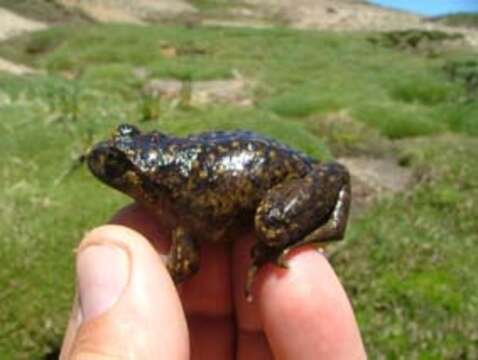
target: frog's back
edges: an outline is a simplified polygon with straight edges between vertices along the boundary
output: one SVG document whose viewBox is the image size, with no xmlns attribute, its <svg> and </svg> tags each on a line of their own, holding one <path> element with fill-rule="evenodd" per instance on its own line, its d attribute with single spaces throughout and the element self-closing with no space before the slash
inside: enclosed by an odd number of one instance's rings
<svg viewBox="0 0 478 360">
<path fill-rule="evenodd" d="M 236 153 L 238 152 L 259 158 L 267 158 L 269 166 L 273 162 L 289 161 L 294 163 L 290 165 L 300 166 L 300 164 L 310 165 L 317 162 L 305 154 L 273 139 L 252 131 L 242 130 L 235 131 L 216 131 L 200 133 L 191 135 L 183 139 L 185 142 L 186 146 L 198 146 L 202 147 L 205 153 L 218 155 L 218 160 L 228 153 Z"/>
<path fill-rule="evenodd" d="M 289 177 L 302 177 L 308 172 L 316 161 L 300 151 L 295 150 L 281 143 L 254 132 L 240 130 L 238 131 L 224 131 L 208 132 L 190 136 L 185 139 L 193 148 L 197 143 L 201 148 L 201 153 L 199 158 L 200 168 L 203 172 L 199 175 L 206 178 L 208 184 L 224 185 L 228 188 L 224 191 L 230 191 L 241 187 L 236 181 L 248 181 L 254 184 L 254 191 L 266 190 Z"/>
<path fill-rule="evenodd" d="M 261 143 L 268 146 L 277 148 L 288 149 L 294 152 L 299 153 L 297 150 L 293 150 L 285 145 L 273 139 L 258 133 L 246 130 L 237 130 L 227 131 L 219 130 L 217 131 L 209 131 L 190 135 L 184 138 L 184 140 L 194 143 L 200 143 L 211 146 L 224 145 L 230 144 L 234 141 L 238 141 L 244 143 Z M 303 153 L 302 155 L 306 157 Z"/>
<path fill-rule="evenodd" d="M 197 154 L 181 187 L 173 190 L 173 199 L 179 208 L 179 212 L 191 212 L 195 214 L 201 214 L 209 219 L 224 221 L 254 210 L 267 191 L 277 184 L 289 178 L 301 177 L 308 173 L 315 162 L 313 159 L 278 142 L 258 134 L 247 131 L 218 131 L 192 135 L 181 140 L 179 152 Z"/>
</svg>

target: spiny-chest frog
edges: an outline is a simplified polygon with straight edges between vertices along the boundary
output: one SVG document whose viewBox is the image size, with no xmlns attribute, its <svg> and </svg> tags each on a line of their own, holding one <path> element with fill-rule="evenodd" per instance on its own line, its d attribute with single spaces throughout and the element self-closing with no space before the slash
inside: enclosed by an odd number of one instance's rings
<svg viewBox="0 0 478 360">
<path fill-rule="evenodd" d="M 290 249 L 305 244 L 321 245 L 325 242 L 342 239 L 345 231 L 351 199 L 349 173 L 341 164 L 332 162 L 323 164 L 274 140 L 249 131 L 218 131 L 195 134 L 183 138 L 167 135 L 157 131 L 143 133 L 133 125 L 123 124 L 118 127 L 112 139 L 98 143 L 88 154 L 87 163 L 93 174 L 106 184 L 130 196 L 154 212 L 160 224 L 170 231 L 172 242 L 167 261 L 167 267 L 176 284 L 183 281 L 199 270 L 199 246 L 202 241 L 223 242 L 236 238 L 239 230 L 249 227 L 254 227 L 257 240 L 251 251 L 252 264 L 249 272 L 246 288 L 248 294 L 256 269 L 270 260 L 281 266 L 287 266 L 283 258 Z"/>
</svg>

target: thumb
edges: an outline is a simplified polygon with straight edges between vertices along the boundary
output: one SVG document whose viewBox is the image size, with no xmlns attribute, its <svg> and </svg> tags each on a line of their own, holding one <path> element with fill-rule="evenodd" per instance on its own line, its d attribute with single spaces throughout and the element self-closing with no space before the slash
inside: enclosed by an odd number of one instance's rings
<svg viewBox="0 0 478 360">
<path fill-rule="evenodd" d="M 129 228 L 117 225 L 107 225 L 96 229 L 86 235 L 79 247 L 76 261 L 77 281 L 77 297 L 68 326 L 61 352 L 60 359 L 86 359 L 90 360 L 123 359 L 189 359 L 189 344 L 185 317 L 174 285 L 159 256 L 143 236 Z"/>
</svg>

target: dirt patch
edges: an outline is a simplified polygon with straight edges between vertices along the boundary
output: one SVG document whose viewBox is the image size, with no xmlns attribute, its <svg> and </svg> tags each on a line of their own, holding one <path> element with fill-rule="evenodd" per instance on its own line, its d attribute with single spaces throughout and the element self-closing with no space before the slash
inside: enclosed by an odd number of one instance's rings
<svg viewBox="0 0 478 360">
<path fill-rule="evenodd" d="M 14 13 L 0 7 L 0 41 L 13 37 L 25 32 L 41 30 L 47 28 L 46 24 L 36 21 L 24 18 Z M 0 71 L 10 73 L 16 75 L 24 75 L 36 73 L 36 71 L 24 65 L 12 63 L 4 59 L 0 58 Z"/>
<path fill-rule="evenodd" d="M 412 182 L 412 173 L 410 169 L 398 166 L 396 160 L 392 158 L 388 159 L 378 159 L 363 157 L 349 157 L 345 158 L 339 158 L 338 161 L 345 165 L 351 172 L 353 201 L 352 213 L 355 214 L 381 197 L 394 195 L 406 191 Z"/>
<path fill-rule="evenodd" d="M 193 105 L 203 105 L 212 103 L 217 104 L 223 103 L 232 104 L 238 106 L 252 106 L 253 102 L 250 95 L 252 86 L 251 82 L 248 82 L 240 76 L 236 76 L 235 78 L 231 79 L 186 82 L 174 79 L 155 79 L 151 80 L 144 86 L 143 91 L 146 95 L 158 97 L 158 98 L 171 101 L 187 99 L 186 101 Z"/>
<path fill-rule="evenodd" d="M 26 75 L 38 73 L 35 70 L 23 65 L 19 64 L 15 64 L 8 61 L 4 59 L 0 58 L 0 71 L 5 72 L 7 72 L 16 75 Z"/>
<path fill-rule="evenodd" d="M 24 18 L 14 13 L 4 9 L 0 7 L 0 41 L 20 34 L 24 32 L 40 30 L 46 28 L 46 24 L 36 21 Z"/>
<path fill-rule="evenodd" d="M 163 0 L 159 1 L 151 0 L 138 0 L 134 1 L 122 0 L 60 0 L 61 4 L 69 8 L 79 9 L 91 18 L 101 22 L 113 22 L 142 23 L 152 19 L 176 17 L 182 15 L 193 14 L 197 12 L 196 8 L 190 4 L 182 0 Z"/>
<path fill-rule="evenodd" d="M 71 1 L 66 0 L 62 3 L 69 8 L 74 8 L 80 10 L 88 16 L 96 21 L 103 22 L 113 22 L 132 23 L 139 24 L 143 23 L 140 19 L 124 9 L 115 7 L 107 4 L 96 3 L 92 2 L 90 3 Z"/>
</svg>

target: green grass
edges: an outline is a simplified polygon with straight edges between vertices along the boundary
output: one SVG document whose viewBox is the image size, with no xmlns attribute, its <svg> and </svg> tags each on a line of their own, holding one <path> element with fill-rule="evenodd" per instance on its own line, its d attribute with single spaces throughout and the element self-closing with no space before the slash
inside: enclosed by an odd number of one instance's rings
<svg viewBox="0 0 478 360">
<path fill-rule="evenodd" d="M 0 55 L 47 71 L 44 75 L 21 77 L 0 74 L 0 152 L 5 155 L 0 174 L 0 276 L 0 358 L 30 359 L 42 357 L 60 343 L 74 290 L 73 249 L 85 231 L 106 221 L 127 199 L 95 181 L 84 168 L 64 177 L 76 158 L 94 141 L 105 138 L 118 123 L 133 122 L 146 129 L 158 128 L 177 134 L 213 129 L 248 128 L 271 136 L 324 160 L 335 155 L 394 155 L 412 170 L 416 184 L 406 193 L 377 203 L 351 222 L 344 248 L 332 259 L 353 301 L 371 358 L 477 358 L 478 346 L 476 327 L 478 309 L 476 265 L 478 190 L 478 138 L 477 103 L 468 97 L 462 82 L 452 80 L 442 68 L 455 54 L 430 58 L 374 46 L 362 35 L 292 31 L 283 29 L 262 30 L 191 28 L 164 26 L 89 25 L 82 28 L 59 27 L 0 43 Z M 155 77 L 172 77 L 190 81 L 231 77 L 236 72 L 255 83 L 252 108 L 238 108 L 233 105 L 177 106 L 161 99 L 157 108 L 140 95 L 145 81 L 132 75 L 136 68 L 144 68 Z M 184 49 L 174 58 L 162 56 L 161 43 Z"/>
<path fill-rule="evenodd" d="M 402 141 L 399 146 L 411 159 L 411 166 L 422 181 L 410 194 L 389 200 L 385 200 L 355 223 L 349 234 L 349 242 L 335 258 L 339 272 L 349 289 L 364 332 L 371 358 L 379 358 L 387 348 L 386 358 L 413 358 L 440 359 L 475 358 L 478 354 L 478 334 L 474 322 L 478 315 L 476 308 L 478 302 L 477 281 L 474 275 L 474 270 L 478 264 L 475 248 L 478 243 L 478 225 L 475 220 L 477 215 L 478 180 L 477 140 L 458 136 L 446 136 Z"/>
<path fill-rule="evenodd" d="M 451 80 L 443 68 L 446 62 L 444 58 L 429 59 L 424 56 L 414 56 L 371 45 L 365 36 L 307 32 L 277 29 L 259 31 L 242 29 L 193 29 L 177 27 L 151 27 L 147 29 L 123 25 L 98 25 L 85 27 L 81 32 L 67 27 L 57 28 L 12 40 L 0 47 L 0 55 L 57 73 L 73 73 L 98 89 L 118 92 L 130 97 L 142 84 L 131 75 L 134 68 L 143 67 L 150 71 L 153 77 L 170 77 L 189 80 L 210 79 L 232 76 L 232 72 L 237 70 L 246 77 L 258 82 L 255 92 L 258 107 L 286 118 L 297 118 L 346 109 L 358 114 L 357 118 L 376 127 L 386 135 L 394 138 L 440 131 L 462 131 L 463 127 L 447 125 L 457 121 L 452 110 L 467 91 L 463 83 Z M 168 44 L 182 50 L 177 57 L 164 57 L 161 52 L 161 44 Z M 440 116 L 441 124 L 428 126 L 437 111 L 448 117 Z M 397 122 L 407 122 L 407 129 L 396 126 Z M 472 124 L 467 117 L 459 122 Z M 202 49 L 198 53 L 187 49 Z M 413 111 L 413 125 L 409 117 Z M 468 116 L 466 111 L 461 116 Z"/>
</svg>

